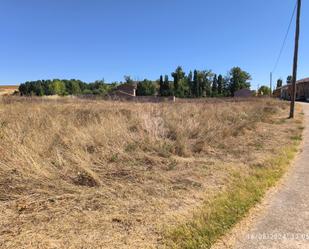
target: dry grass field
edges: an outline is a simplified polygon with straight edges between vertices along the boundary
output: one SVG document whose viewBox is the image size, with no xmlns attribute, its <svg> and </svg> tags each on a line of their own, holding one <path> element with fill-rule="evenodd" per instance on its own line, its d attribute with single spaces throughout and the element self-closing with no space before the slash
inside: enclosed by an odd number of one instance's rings
<svg viewBox="0 0 309 249">
<path fill-rule="evenodd" d="M 18 86 L 11 85 L 5 86 L 7 85 L 0 85 L 0 96 L 3 95 L 8 95 L 12 94 L 16 91 L 18 90 Z"/>
<path fill-rule="evenodd" d="M 0 248 L 75 248 L 144 248 L 165 248 L 168 239 L 174 241 L 173 247 L 180 247 L 175 236 L 167 236 L 173 229 L 193 219 L 199 208 L 217 195 L 229 189 L 239 177 L 245 178 L 275 155 L 279 155 L 284 147 L 293 145 L 300 137 L 302 126 L 301 120 L 294 121 L 286 119 L 288 111 L 287 103 L 266 99 L 261 99 L 239 102 L 230 102 L 218 101 L 214 102 L 145 104 L 81 100 L 51 100 L 12 98 L 1 98 L 0 104 Z"/>
</svg>

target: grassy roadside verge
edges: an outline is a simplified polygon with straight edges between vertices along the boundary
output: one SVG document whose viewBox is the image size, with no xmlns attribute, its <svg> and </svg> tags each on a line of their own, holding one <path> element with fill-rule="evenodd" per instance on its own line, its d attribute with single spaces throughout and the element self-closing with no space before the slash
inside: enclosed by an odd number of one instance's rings
<svg viewBox="0 0 309 249">
<path fill-rule="evenodd" d="M 205 203 L 200 211 L 194 215 L 193 219 L 185 224 L 179 226 L 167 232 L 167 248 L 187 248 L 185 249 L 209 248 L 222 236 L 244 217 L 250 209 L 260 202 L 268 189 L 274 186 L 287 170 L 288 166 L 297 153 L 301 138 L 301 130 L 297 138 L 291 138 L 293 141 L 292 145 L 282 148 L 278 154 L 274 157 L 265 161 L 264 166 L 254 166 L 249 176 L 245 177 L 235 173 L 233 182 L 227 191 L 220 194 L 209 202 Z"/>
</svg>

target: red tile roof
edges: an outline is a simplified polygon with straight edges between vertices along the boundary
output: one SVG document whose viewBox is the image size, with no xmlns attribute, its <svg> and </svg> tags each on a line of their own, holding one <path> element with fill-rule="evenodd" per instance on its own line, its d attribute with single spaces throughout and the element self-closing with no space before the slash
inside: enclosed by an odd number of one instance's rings
<svg viewBox="0 0 309 249">
<path fill-rule="evenodd" d="M 309 78 L 303 78 L 305 79 L 298 80 L 297 83 L 307 83 L 308 82 L 309 84 Z"/>
</svg>

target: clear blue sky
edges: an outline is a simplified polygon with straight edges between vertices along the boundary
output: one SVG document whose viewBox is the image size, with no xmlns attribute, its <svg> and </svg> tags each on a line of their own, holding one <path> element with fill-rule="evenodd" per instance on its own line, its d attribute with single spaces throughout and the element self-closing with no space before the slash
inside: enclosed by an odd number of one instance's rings
<svg viewBox="0 0 309 249">
<path fill-rule="evenodd" d="M 179 64 L 187 71 L 191 69 L 211 69 L 215 72 L 225 74 L 232 66 L 240 66 L 253 76 L 253 86 L 269 83 L 269 73 L 273 67 L 289 22 L 296 0 L 155 0 L 0 0 L 0 84 L 15 84 L 30 80 L 57 78 L 77 78 L 88 82 L 104 78 L 106 82 L 122 80 L 124 75 L 130 75 L 135 79 L 157 79 L 160 74 L 170 74 Z M 309 77 L 308 59 L 309 53 L 309 1 L 303 1 L 302 29 L 300 46 L 299 77 Z M 285 77 L 292 72 L 294 22 L 286 47 L 274 78 Z"/>
</svg>

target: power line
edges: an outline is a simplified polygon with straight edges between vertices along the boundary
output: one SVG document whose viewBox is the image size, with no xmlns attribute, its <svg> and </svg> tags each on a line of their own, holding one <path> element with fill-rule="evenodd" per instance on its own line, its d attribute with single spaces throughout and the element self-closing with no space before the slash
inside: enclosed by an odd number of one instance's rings
<svg viewBox="0 0 309 249">
<path fill-rule="evenodd" d="M 291 27 L 296 11 L 297 5 L 297 3 L 296 3 L 291 17 L 290 22 L 288 26 L 288 28 L 285 36 L 280 50 L 279 55 L 277 59 L 273 69 L 272 72 L 273 74 L 276 70 L 282 55 L 283 51 L 285 47 L 286 43 Z"/>
</svg>

